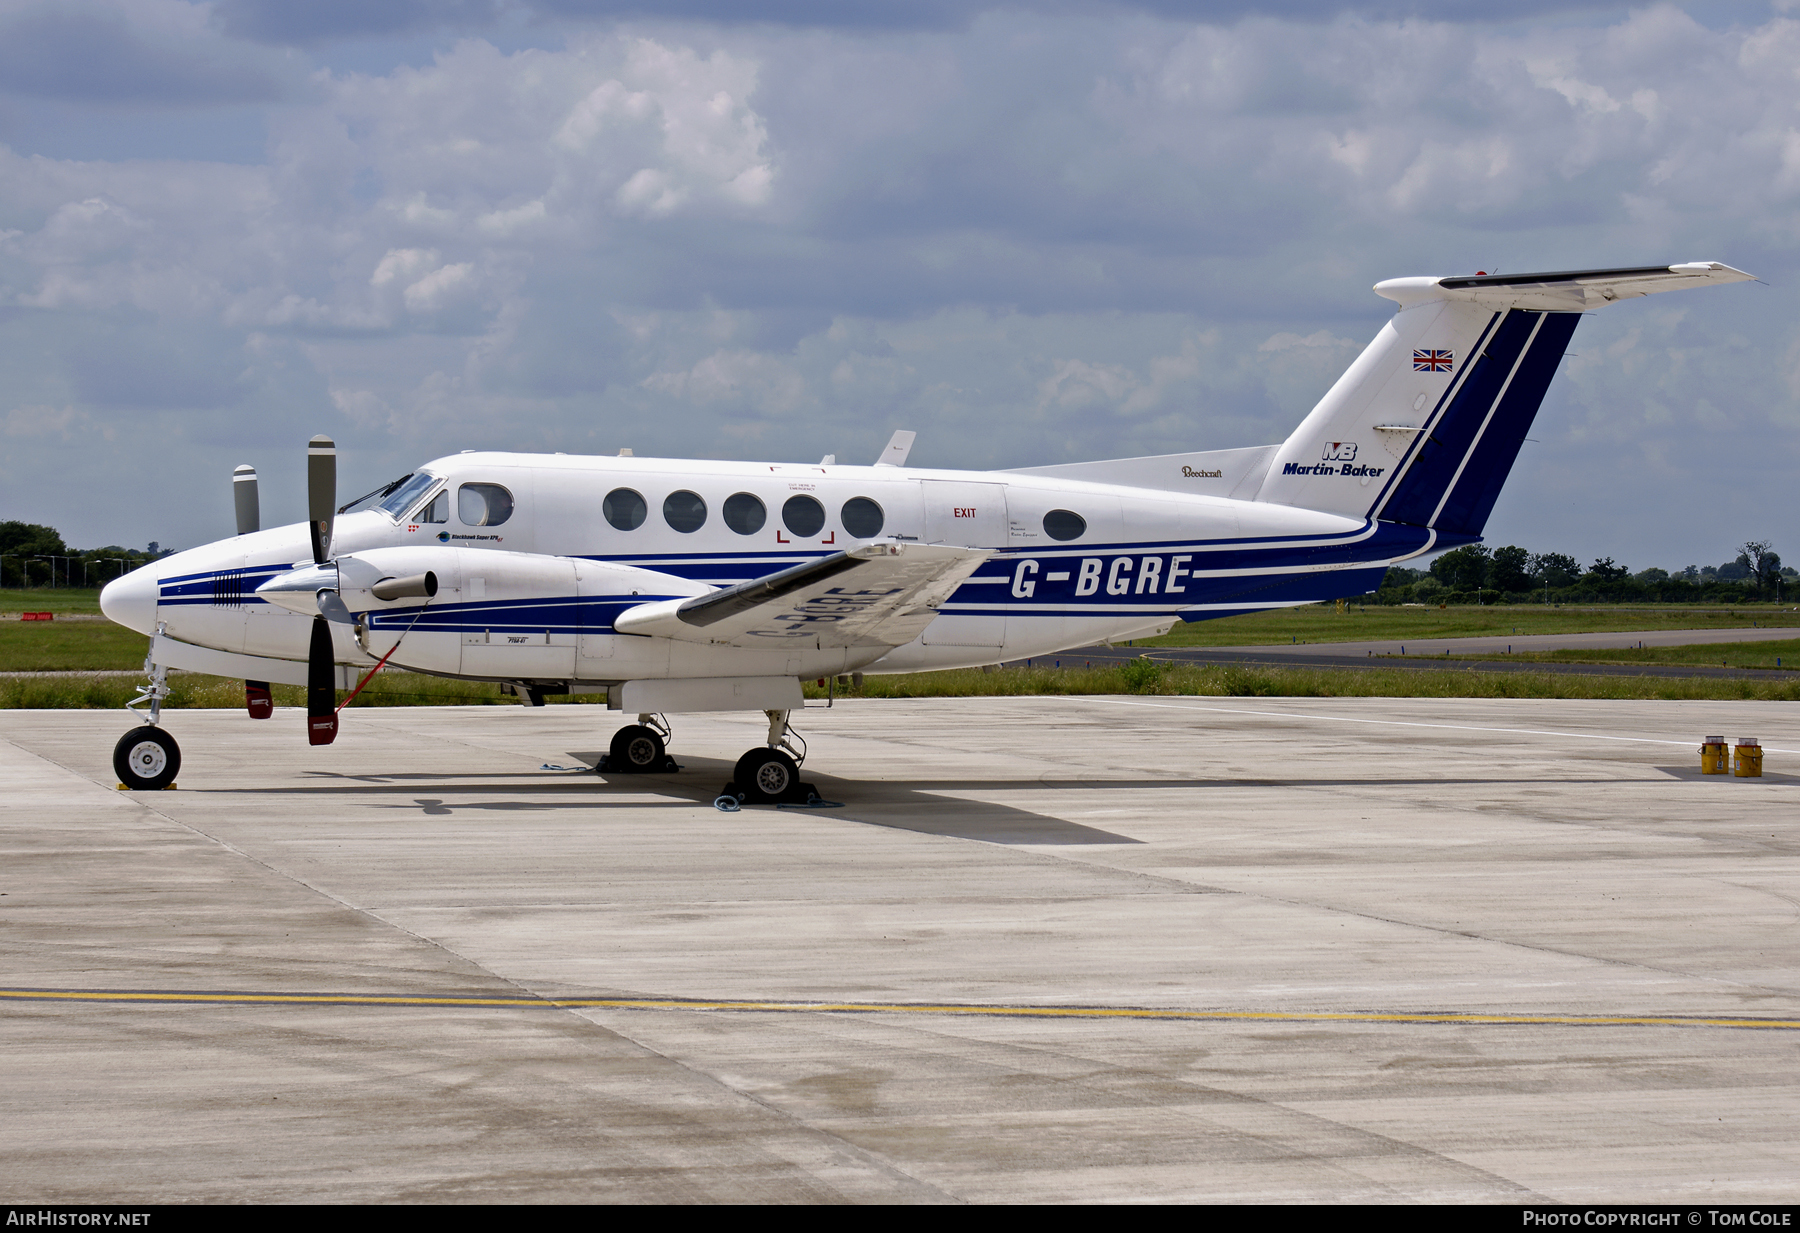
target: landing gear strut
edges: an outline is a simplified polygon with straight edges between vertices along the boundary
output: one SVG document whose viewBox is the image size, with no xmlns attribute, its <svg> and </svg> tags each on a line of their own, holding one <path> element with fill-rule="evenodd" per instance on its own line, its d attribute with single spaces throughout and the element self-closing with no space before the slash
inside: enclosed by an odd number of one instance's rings
<svg viewBox="0 0 1800 1233">
<path fill-rule="evenodd" d="M 800 766 L 805 757 L 804 740 L 797 749 L 792 742 L 801 739 L 788 727 L 788 711 L 768 711 L 769 733 L 766 746 L 754 748 L 742 755 L 734 767 L 733 780 L 725 786 L 715 805 L 729 812 L 746 803 L 807 803 L 816 799 L 818 795 L 813 785 L 799 780 Z"/>
<path fill-rule="evenodd" d="M 168 696 L 167 667 L 153 663 L 147 656 L 144 667 L 149 680 L 138 697 L 127 704 L 126 709 L 137 717 L 136 707 L 146 702 L 150 705 L 147 722 L 123 735 L 114 748 L 113 765 L 122 787 L 133 790 L 162 790 L 173 785 L 181 765 L 181 753 L 175 738 L 159 727 L 162 702 Z"/>
<path fill-rule="evenodd" d="M 679 770 L 678 764 L 666 752 L 671 730 L 657 715 L 640 714 L 636 725 L 624 727 L 614 734 L 607 754 L 597 769 L 605 773 L 634 773 L 673 772 Z"/>
</svg>

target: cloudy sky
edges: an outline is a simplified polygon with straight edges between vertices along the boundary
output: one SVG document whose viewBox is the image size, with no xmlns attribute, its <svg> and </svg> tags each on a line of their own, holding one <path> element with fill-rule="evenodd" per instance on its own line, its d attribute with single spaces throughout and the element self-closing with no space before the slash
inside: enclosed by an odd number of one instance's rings
<svg viewBox="0 0 1800 1233">
<path fill-rule="evenodd" d="M 54 524 L 72 544 L 191 545 L 231 533 L 230 468 L 247 460 L 262 472 L 265 522 L 302 518 L 303 442 L 317 431 L 338 439 L 345 497 L 463 447 L 868 462 L 895 427 L 917 429 L 916 464 L 980 468 L 1262 444 L 1283 439 L 1392 311 L 1369 287 L 1390 276 L 1722 260 L 1766 281 L 1622 303 L 1584 321 L 1489 527 L 1489 541 L 1669 568 L 1723 561 L 1752 536 L 1800 561 L 1793 479 L 1800 455 L 1800 0 L 1635 7 L 1538 0 L 1497 24 L 1464 0 L 1391 4 L 892 0 L 318 0 L 0 0 L 0 517 Z"/>
</svg>

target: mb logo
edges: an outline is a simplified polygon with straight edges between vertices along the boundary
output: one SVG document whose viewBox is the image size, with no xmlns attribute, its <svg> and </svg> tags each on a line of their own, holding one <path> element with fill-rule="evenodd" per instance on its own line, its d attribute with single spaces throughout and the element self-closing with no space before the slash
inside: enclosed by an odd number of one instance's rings
<svg viewBox="0 0 1800 1233">
<path fill-rule="evenodd" d="M 1332 442 L 1325 445 L 1321 457 L 1322 461 L 1332 461 L 1345 462 L 1354 460 L 1357 453 L 1357 444 L 1352 442 Z"/>
</svg>

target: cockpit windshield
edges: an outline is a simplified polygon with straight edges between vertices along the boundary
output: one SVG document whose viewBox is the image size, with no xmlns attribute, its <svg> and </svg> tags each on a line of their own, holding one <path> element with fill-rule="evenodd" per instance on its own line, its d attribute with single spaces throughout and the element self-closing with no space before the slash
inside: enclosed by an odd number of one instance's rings
<svg viewBox="0 0 1800 1233">
<path fill-rule="evenodd" d="M 406 475 L 340 508 L 338 514 L 378 508 L 397 520 L 433 485 L 438 482 L 438 478 L 424 471 Z"/>
</svg>

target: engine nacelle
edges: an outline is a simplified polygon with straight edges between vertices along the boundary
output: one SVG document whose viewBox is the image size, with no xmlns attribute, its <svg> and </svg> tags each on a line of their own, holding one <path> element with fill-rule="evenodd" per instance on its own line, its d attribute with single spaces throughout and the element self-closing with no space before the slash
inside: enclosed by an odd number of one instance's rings
<svg viewBox="0 0 1800 1233">
<path fill-rule="evenodd" d="M 270 602 L 309 616 L 322 612 L 320 591 L 338 597 L 354 624 L 358 647 L 375 658 L 392 652 L 391 665 L 423 672 L 504 680 L 572 680 L 614 676 L 612 619 L 622 611 L 649 601 L 704 594 L 713 588 L 668 574 L 586 559 L 480 549 L 410 547 L 366 550 L 276 576 L 257 590 Z M 585 649 L 596 662 L 587 672 L 577 666 Z M 404 593 L 427 590 L 426 575 L 437 584 L 434 595 Z"/>
</svg>

